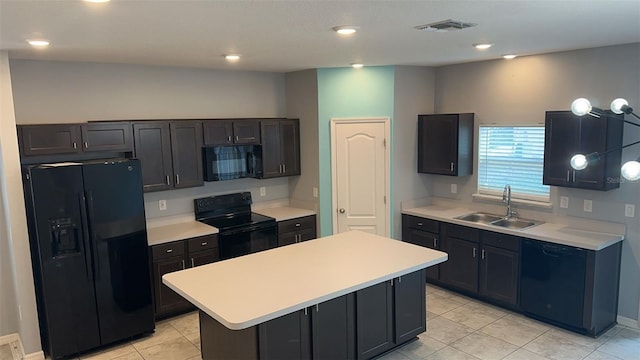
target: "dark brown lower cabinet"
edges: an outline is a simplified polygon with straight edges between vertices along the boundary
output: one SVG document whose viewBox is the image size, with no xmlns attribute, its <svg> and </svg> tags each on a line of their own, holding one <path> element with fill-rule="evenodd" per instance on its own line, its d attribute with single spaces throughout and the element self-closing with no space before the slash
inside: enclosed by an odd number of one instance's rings
<svg viewBox="0 0 640 360">
<path fill-rule="evenodd" d="M 193 309 L 193 305 L 168 287 L 162 283 L 162 276 L 168 273 L 206 264 L 220 260 L 217 242 L 217 234 L 195 238 L 151 246 L 152 269 L 154 292 L 155 314 L 156 318 L 160 318 L 187 311 Z"/>
<path fill-rule="evenodd" d="M 473 242 L 456 238 L 448 237 L 445 241 L 445 246 L 444 251 L 448 253 L 448 260 L 445 264 L 444 275 L 443 281 L 448 285 L 459 289 L 473 293 L 477 293 L 478 289 L 478 244 Z"/>
<path fill-rule="evenodd" d="M 200 329 L 202 356 L 203 360 L 216 359 L 285 359 L 289 360 L 304 359 L 324 360 L 345 359 L 371 359 L 413 338 L 426 330 L 425 285 L 425 271 L 421 270 L 309 307 L 242 330 L 230 330 L 200 310 Z"/>
<path fill-rule="evenodd" d="M 425 271 L 421 270 L 360 290 L 356 292 L 357 359 L 369 359 L 379 355 L 415 337 L 426 330 Z"/>
<path fill-rule="evenodd" d="M 266 322 L 257 326 L 258 330 L 259 355 L 260 359 L 310 359 L 310 346 L 309 342 L 310 338 L 309 315 L 308 309 L 304 309 Z"/>
<path fill-rule="evenodd" d="M 441 250 L 440 245 L 440 225 L 438 221 L 418 217 L 410 215 L 402 214 L 402 240 L 417 245 L 437 250 Z M 426 269 L 426 277 L 427 281 L 438 282 L 441 276 L 441 265 L 439 264 L 430 267 Z"/>
</svg>

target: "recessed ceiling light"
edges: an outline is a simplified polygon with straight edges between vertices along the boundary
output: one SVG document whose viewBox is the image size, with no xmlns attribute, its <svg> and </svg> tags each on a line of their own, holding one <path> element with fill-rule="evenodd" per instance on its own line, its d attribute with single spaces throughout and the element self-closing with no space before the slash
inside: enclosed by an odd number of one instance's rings
<svg viewBox="0 0 640 360">
<path fill-rule="evenodd" d="M 240 55 L 238 54 L 228 54 L 224 55 L 225 59 L 231 61 L 236 61 L 240 59 Z"/>
<path fill-rule="evenodd" d="M 352 67 L 357 69 L 358 68 L 362 68 L 364 65 L 361 63 L 352 63 L 351 65 Z"/>
<path fill-rule="evenodd" d="M 350 35 L 355 33 L 359 28 L 360 27 L 348 25 L 344 25 L 342 26 L 336 26 L 331 29 L 333 30 L 339 34 L 344 35 Z"/>
<path fill-rule="evenodd" d="M 517 55 L 509 54 L 507 55 L 503 55 L 503 58 L 509 60 L 513 59 L 517 57 Z"/>
<path fill-rule="evenodd" d="M 474 47 L 479 50 L 484 50 L 488 49 L 494 45 L 489 43 L 485 43 L 483 44 L 473 44 Z"/>
<path fill-rule="evenodd" d="M 32 46 L 38 48 L 42 48 L 46 47 L 50 44 L 49 41 L 41 39 L 35 39 L 26 41 Z"/>
</svg>

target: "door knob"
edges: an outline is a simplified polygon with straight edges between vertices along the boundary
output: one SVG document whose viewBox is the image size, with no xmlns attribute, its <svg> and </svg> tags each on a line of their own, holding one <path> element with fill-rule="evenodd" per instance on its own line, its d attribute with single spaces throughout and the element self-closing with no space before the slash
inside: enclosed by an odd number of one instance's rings
<svg viewBox="0 0 640 360">
<path fill-rule="evenodd" d="M 341 213 L 345 213 L 345 209 L 344 208 L 340 208 L 339 211 Z"/>
</svg>

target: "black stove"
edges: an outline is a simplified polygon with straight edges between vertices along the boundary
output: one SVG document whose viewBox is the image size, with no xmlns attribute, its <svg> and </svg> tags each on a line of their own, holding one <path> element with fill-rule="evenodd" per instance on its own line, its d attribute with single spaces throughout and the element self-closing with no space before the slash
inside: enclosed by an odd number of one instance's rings
<svg viewBox="0 0 640 360">
<path fill-rule="evenodd" d="M 272 248 L 277 246 L 277 225 L 275 219 L 251 212 L 252 197 L 250 192 L 244 192 L 194 199 L 194 209 L 196 220 L 215 227 L 219 230 L 218 239 L 221 259 L 226 259 Z"/>
</svg>

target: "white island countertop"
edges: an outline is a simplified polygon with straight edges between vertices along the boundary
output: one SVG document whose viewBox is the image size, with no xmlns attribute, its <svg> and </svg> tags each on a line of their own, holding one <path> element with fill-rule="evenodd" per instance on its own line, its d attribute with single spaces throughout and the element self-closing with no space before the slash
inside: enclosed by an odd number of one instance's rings
<svg viewBox="0 0 640 360">
<path fill-rule="evenodd" d="M 293 312 L 448 260 L 446 253 L 359 231 L 343 233 L 273 249 L 163 275 L 162 282 L 229 329 L 236 330 L 244 329 Z"/>
</svg>

